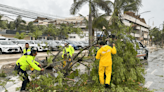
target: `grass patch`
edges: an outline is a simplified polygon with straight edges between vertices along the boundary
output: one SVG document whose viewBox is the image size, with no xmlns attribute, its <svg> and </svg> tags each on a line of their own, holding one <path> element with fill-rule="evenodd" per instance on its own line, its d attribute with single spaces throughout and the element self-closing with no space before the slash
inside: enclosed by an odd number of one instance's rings
<svg viewBox="0 0 164 92">
<path fill-rule="evenodd" d="M 6 75 L 3 70 L 0 74 L 0 77 L 6 77 Z"/>
</svg>

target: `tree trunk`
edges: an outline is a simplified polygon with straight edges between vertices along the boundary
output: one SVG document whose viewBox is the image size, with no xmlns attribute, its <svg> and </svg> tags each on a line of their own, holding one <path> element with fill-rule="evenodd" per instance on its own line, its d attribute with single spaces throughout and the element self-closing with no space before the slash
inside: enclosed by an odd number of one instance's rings
<svg viewBox="0 0 164 92">
<path fill-rule="evenodd" d="M 89 29 L 89 45 L 92 46 L 92 13 L 91 8 L 91 4 L 90 2 L 89 4 L 89 21 L 88 25 Z M 89 1 L 91 2 L 91 0 Z"/>
<path fill-rule="evenodd" d="M 94 29 L 92 29 L 92 41 L 93 43 L 95 38 L 94 33 Z"/>
</svg>

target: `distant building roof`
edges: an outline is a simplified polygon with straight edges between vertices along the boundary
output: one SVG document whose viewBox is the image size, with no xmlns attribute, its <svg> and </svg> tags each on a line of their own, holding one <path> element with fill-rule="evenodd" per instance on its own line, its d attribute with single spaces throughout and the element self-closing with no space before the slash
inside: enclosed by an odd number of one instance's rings
<svg viewBox="0 0 164 92">
<path fill-rule="evenodd" d="M 140 15 L 135 15 L 135 13 L 127 11 L 127 12 L 124 13 L 130 16 L 140 20 L 142 22 L 146 24 L 146 22 L 144 18 L 140 18 Z"/>
</svg>

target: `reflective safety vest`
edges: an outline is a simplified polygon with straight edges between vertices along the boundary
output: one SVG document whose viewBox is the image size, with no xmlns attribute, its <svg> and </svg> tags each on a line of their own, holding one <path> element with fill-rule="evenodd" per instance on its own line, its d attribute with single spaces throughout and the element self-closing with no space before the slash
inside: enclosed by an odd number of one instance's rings
<svg viewBox="0 0 164 92">
<path fill-rule="evenodd" d="M 26 52 L 26 47 L 24 50 L 23 48 L 23 54 L 27 53 L 27 52 L 31 52 L 31 48 L 28 48 Z"/>
<path fill-rule="evenodd" d="M 74 53 L 74 49 L 70 44 L 69 46 L 64 48 L 63 51 L 62 58 L 64 58 L 64 55 L 69 55 L 71 58 Z"/>
<path fill-rule="evenodd" d="M 38 71 L 41 71 L 41 68 L 37 66 L 40 64 L 36 61 L 35 62 L 35 57 L 30 55 L 23 55 L 22 57 L 17 60 L 16 64 L 21 66 L 19 67 L 24 71 L 29 70 L 33 71 L 34 69 Z"/>
</svg>

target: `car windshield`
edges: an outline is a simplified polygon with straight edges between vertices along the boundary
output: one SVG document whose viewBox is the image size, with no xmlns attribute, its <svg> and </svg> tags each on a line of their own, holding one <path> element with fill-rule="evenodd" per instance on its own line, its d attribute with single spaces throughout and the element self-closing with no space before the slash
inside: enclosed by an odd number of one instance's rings
<svg viewBox="0 0 164 92">
<path fill-rule="evenodd" d="M 87 42 L 83 42 L 81 43 L 88 44 Z"/>
<path fill-rule="evenodd" d="M 17 41 L 19 45 L 20 44 L 25 44 L 25 41 Z"/>
<path fill-rule="evenodd" d="M 16 45 L 12 42 L 10 41 L 1 41 L 0 44 L 3 45 Z"/>
<path fill-rule="evenodd" d="M 33 44 L 35 43 L 31 41 L 27 41 L 31 44 Z"/>
</svg>

